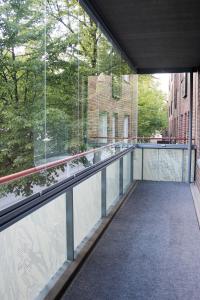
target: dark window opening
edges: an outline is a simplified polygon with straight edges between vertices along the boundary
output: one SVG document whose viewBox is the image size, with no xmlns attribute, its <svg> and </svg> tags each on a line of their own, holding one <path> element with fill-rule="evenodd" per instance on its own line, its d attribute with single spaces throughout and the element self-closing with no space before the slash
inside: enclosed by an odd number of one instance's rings
<svg viewBox="0 0 200 300">
<path fill-rule="evenodd" d="M 186 98 L 187 96 L 187 73 L 185 73 L 182 75 L 181 84 L 181 94 L 182 98 Z"/>
<path fill-rule="evenodd" d="M 119 98 L 120 100 L 122 89 L 122 87 L 121 76 L 116 75 L 112 75 L 112 96 L 113 98 L 118 100 Z"/>
</svg>

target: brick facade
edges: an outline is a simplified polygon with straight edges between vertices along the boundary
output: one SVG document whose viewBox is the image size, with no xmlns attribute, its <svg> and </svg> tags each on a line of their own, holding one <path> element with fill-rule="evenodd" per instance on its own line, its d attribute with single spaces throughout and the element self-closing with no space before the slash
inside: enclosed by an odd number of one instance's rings
<svg viewBox="0 0 200 300">
<path fill-rule="evenodd" d="M 189 123 L 189 112 L 190 90 L 190 74 L 187 74 L 187 97 L 182 97 L 182 74 L 172 74 L 170 79 L 169 86 L 169 99 L 168 103 L 169 111 L 169 135 L 175 137 L 186 137 L 185 143 L 189 142 L 188 141 Z M 200 73 L 198 72 L 193 74 L 193 109 L 192 132 L 193 144 L 195 144 L 197 149 L 196 162 L 196 175 L 195 173 L 197 187 L 198 187 L 200 191 Z M 176 88 L 177 90 L 177 107 L 175 108 L 174 102 L 175 104 Z M 175 119 L 177 123 L 176 129 L 174 125 L 175 123 Z M 182 142 L 177 140 L 178 144 Z"/>
<path fill-rule="evenodd" d="M 126 117 L 128 124 L 128 136 L 130 137 L 137 136 L 137 88 L 138 80 L 137 75 L 128 75 L 120 77 L 121 83 L 121 96 L 117 99 L 113 98 L 112 85 L 112 76 L 103 74 L 98 75 L 100 76 L 90 76 L 88 80 L 88 137 L 91 142 L 100 141 L 108 142 L 115 139 L 115 141 L 119 139 L 126 138 L 124 135 L 124 123 Z M 102 138 L 101 125 L 101 114 L 105 114 L 107 124 L 107 128 L 104 134 L 105 139 Z"/>
<path fill-rule="evenodd" d="M 189 101 L 190 81 L 189 74 L 181 73 L 181 74 L 177 73 L 175 74 L 171 74 L 169 85 L 169 98 L 168 102 L 169 124 L 169 136 L 175 138 L 177 142 L 186 143 L 188 138 L 189 126 Z M 184 90 L 186 85 L 186 90 L 184 94 Z"/>
</svg>

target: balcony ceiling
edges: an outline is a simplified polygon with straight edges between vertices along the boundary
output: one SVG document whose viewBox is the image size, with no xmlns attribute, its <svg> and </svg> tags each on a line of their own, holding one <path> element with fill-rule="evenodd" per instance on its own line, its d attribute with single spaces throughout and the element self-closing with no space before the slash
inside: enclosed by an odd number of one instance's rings
<svg viewBox="0 0 200 300">
<path fill-rule="evenodd" d="M 176 72 L 195 71 L 200 65 L 200 0 L 108 0 L 87 0 L 82 2 L 92 10 L 97 19 L 101 19 L 104 27 L 109 34 L 123 51 L 137 71 L 137 73 Z"/>
</svg>

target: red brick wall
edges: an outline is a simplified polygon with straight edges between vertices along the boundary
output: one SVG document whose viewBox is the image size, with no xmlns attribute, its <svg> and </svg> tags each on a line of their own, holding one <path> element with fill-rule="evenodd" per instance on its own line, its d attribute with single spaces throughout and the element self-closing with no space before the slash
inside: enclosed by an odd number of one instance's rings
<svg viewBox="0 0 200 300">
<path fill-rule="evenodd" d="M 188 139 L 189 123 L 189 107 L 190 85 L 190 79 L 188 74 L 188 81 L 187 98 L 181 98 L 181 78 L 179 73 L 176 80 L 174 79 L 174 75 L 172 75 L 172 80 L 170 80 L 169 107 L 174 100 L 173 95 L 174 85 L 177 84 L 178 93 L 177 106 L 176 110 L 172 104 L 173 110 L 169 117 L 169 133 L 173 136 L 179 135 L 180 136 L 184 136 Z M 192 135 L 194 139 L 193 142 L 197 148 L 196 172 L 195 176 L 196 178 L 196 183 L 200 192 L 200 73 L 193 73 L 193 114 L 192 131 Z M 178 126 L 175 131 L 175 129 L 173 126 L 174 119 L 178 117 Z"/>
<path fill-rule="evenodd" d="M 199 190 L 200 192 L 200 162 L 199 164 L 200 158 L 200 73 L 196 73 L 194 77 L 194 92 L 193 111 L 193 135 L 195 139 L 195 143 L 197 147 L 197 153 L 196 158 L 197 156 L 196 167 L 196 183 Z"/>
<path fill-rule="evenodd" d="M 182 96 L 181 89 L 182 82 L 181 84 L 182 77 L 183 75 L 179 73 L 175 74 L 172 74 L 170 79 L 169 88 L 169 93 L 168 106 L 173 108 L 172 109 L 172 114 L 170 108 L 169 123 L 169 136 L 177 138 L 177 142 L 182 143 L 184 143 L 184 141 L 178 141 L 178 138 L 188 138 L 188 133 L 189 129 L 188 124 L 189 101 L 190 97 L 189 93 L 190 89 L 190 82 L 189 73 L 187 76 L 187 97 L 183 98 Z M 175 102 L 177 102 L 176 106 Z"/>
<path fill-rule="evenodd" d="M 200 169 L 197 164 L 196 169 L 196 174 L 195 175 L 196 179 L 195 177 L 195 182 L 200 192 Z"/>
</svg>

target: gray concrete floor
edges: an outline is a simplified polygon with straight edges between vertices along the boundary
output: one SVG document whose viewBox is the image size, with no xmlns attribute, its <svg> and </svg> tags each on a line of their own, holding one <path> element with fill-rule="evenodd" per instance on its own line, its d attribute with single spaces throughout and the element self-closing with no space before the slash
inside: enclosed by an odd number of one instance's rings
<svg viewBox="0 0 200 300">
<path fill-rule="evenodd" d="M 145 300 L 193 300 L 200 299 L 200 233 L 195 213 L 192 196 L 190 190 L 189 185 L 182 183 L 152 182 L 141 182 L 133 193 L 117 214 L 68 289 L 65 293 L 62 299 L 79 300 L 116 300 L 120 299 Z"/>
</svg>

